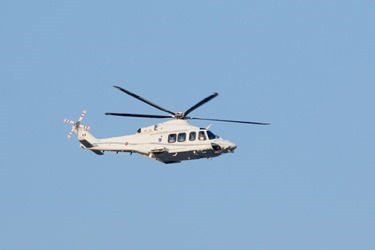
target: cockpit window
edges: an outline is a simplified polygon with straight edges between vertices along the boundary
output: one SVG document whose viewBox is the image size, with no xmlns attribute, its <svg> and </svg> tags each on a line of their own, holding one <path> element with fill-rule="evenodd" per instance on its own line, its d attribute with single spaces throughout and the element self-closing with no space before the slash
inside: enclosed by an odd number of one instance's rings
<svg viewBox="0 0 375 250">
<path fill-rule="evenodd" d="M 212 140 L 218 138 L 217 134 L 216 136 L 212 131 L 207 131 L 207 133 L 209 140 Z"/>
<path fill-rule="evenodd" d="M 207 139 L 206 136 L 205 131 L 199 131 L 199 137 L 198 135 L 199 140 L 204 141 Z"/>
</svg>

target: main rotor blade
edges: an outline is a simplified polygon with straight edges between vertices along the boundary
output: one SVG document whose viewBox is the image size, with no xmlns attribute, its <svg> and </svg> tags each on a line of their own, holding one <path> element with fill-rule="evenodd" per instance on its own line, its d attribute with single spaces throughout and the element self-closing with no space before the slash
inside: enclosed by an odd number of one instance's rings
<svg viewBox="0 0 375 250">
<path fill-rule="evenodd" d="M 215 121 L 222 122 L 239 123 L 245 124 L 262 125 L 270 125 L 270 123 L 253 122 L 247 121 L 228 120 L 216 119 L 203 118 L 191 117 L 186 117 L 186 119 L 196 120 L 200 120 Z"/>
<path fill-rule="evenodd" d="M 144 98 L 133 93 L 118 86 L 114 86 L 114 87 L 131 96 L 143 102 L 160 110 L 168 113 L 174 115 L 175 113 L 160 106 Z"/>
<path fill-rule="evenodd" d="M 172 116 L 160 115 L 154 115 L 142 114 L 138 114 L 122 113 L 105 113 L 105 115 L 120 116 L 128 117 L 132 117 L 149 118 L 173 118 Z"/>
<path fill-rule="evenodd" d="M 217 96 L 218 96 L 218 93 L 215 92 L 215 93 L 207 97 L 190 108 L 184 113 L 185 117 L 187 115 L 199 107 L 208 102 Z"/>
</svg>

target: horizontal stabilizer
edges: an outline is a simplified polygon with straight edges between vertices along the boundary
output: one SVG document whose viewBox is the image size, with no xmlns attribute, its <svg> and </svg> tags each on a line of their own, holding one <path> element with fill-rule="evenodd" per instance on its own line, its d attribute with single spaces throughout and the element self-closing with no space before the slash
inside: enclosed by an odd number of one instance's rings
<svg viewBox="0 0 375 250">
<path fill-rule="evenodd" d="M 84 145 L 87 149 L 88 147 L 88 149 L 93 147 L 95 146 L 86 140 L 79 140 L 83 146 Z"/>
<path fill-rule="evenodd" d="M 93 152 L 98 155 L 104 155 L 104 153 L 102 151 L 98 150 L 90 150 Z"/>
</svg>

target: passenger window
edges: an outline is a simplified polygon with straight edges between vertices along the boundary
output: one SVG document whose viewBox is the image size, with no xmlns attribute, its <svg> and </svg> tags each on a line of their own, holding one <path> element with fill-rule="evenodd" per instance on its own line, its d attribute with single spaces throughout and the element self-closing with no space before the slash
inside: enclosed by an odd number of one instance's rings
<svg viewBox="0 0 375 250">
<path fill-rule="evenodd" d="M 176 142 L 176 134 L 170 134 L 168 137 L 168 142 L 170 143 L 172 143 Z"/>
<path fill-rule="evenodd" d="M 206 135 L 204 131 L 200 131 L 199 134 L 199 140 L 204 141 L 206 140 Z"/>
<path fill-rule="evenodd" d="M 196 139 L 196 132 L 190 132 L 189 136 L 189 140 L 191 141 L 195 141 Z"/>
<path fill-rule="evenodd" d="M 178 134 L 178 142 L 184 142 L 186 139 L 186 133 L 182 133 Z"/>
</svg>

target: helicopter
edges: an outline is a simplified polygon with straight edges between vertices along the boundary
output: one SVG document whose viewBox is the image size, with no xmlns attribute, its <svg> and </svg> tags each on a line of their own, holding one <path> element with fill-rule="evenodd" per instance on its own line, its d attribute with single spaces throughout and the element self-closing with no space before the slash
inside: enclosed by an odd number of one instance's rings
<svg viewBox="0 0 375 250">
<path fill-rule="evenodd" d="M 113 86 L 117 89 L 155 108 L 169 114 L 167 115 L 133 114 L 134 113 L 105 113 L 105 115 L 127 117 L 164 119 L 168 118 L 171 120 L 150 126 L 138 129 L 135 134 L 109 138 L 98 139 L 88 132 L 91 127 L 81 124 L 87 110 L 83 110 L 78 120 L 74 121 L 64 118 L 64 122 L 73 125 L 68 135 L 69 139 L 75 132 L 80 143 L 80 147 L 91 151 L 98 155 L 102 155 L 106 152 L 124 153 L 137 153 L 151 159 L 159 161 L 166 164 L 179 163 L 183 161 L 200 159 L 204 158 L 209 159 L 228 153 L 233 153 L 237 147 L 237 145 L 220 137 L 207 128 L 202 128 L 189 124 L 188 120 L 200 120 L 220 122 L 260 125 L 269 125 L 270 123 L 218 119 L 202 118 L 189 116 L 190 113 L 218 96 L 216 92 L 197 103 L 184 112 L 174 112 L 154 103 L 119 86 Z"/>
</svg>

